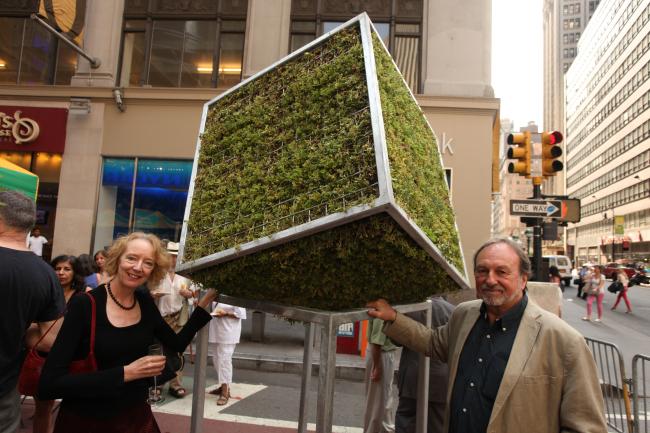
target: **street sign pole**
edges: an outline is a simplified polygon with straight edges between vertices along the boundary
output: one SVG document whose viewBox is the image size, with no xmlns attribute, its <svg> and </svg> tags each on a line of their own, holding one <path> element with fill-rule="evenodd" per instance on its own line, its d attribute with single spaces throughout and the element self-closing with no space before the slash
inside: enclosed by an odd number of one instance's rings
<svg viewBox="0 0 650 433">
<path fill-rule="evenodd" d="M 543 219 L 538 217 L 534 218 L 533 235 L 533 281 L 543 281 L 541 274 L 542 266 L 542 227 Z M 541 186 L 537 180 L 538 178 L 533 178 L 533 199 L 542 199 Z"/>
</svg>

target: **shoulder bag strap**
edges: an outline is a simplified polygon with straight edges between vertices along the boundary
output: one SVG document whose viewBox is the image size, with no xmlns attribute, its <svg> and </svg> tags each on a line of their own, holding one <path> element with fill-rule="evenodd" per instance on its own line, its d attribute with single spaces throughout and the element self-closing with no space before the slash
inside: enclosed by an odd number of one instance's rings
<svg viewBox="0 0 650 433">
<path fill-rule="evenodd" d="M 62 316 L 61 316 L 55 320 L 48 328 L 45 333 L 43 333 L 37 342 L 32 348 L 32 350 L 37 350 L 37 347 L 49 332 L 56 323 Z"/>
<path fill-rule="evenodd" d="M 90 293 L 85 293 L 90 300 L 91 304 L 91 325 L 90 334 L 89 355 L 94 353 L 95 339 L 96 317 L 96 305 L 94 297 Z"/>
</svg>

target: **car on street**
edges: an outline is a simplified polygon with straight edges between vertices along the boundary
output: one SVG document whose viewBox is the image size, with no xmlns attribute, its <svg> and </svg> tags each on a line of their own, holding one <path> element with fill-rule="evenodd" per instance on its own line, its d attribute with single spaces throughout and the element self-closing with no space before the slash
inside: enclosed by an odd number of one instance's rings
<svg viewBox="0 0 650 433">
<path fill-rule="evenodd" d="M 628 279 L 635 275 L 636 271 L 635 271 L 634 267 L 621 264 L 617 263 L 609 263 L 604 266 L 603 274 L 607 279 L 611 279 L 613 281 L 616 277 L 616 273 L 619 269 L 623 269 L 626 274 Z"/>
</svg>

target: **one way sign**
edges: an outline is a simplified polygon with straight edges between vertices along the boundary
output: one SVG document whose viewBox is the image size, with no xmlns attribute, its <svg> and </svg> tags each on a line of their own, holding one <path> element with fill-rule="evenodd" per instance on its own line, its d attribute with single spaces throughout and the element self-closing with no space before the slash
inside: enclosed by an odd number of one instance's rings
<svg viewBox="0 0 650 433">
<path fill-rule="evenodd" d="M 510 214 L 513 216 L 546 217 L 552 217 L 557 218 L 561 217 L 561 200 L 510 200 Z"/>
</svg>

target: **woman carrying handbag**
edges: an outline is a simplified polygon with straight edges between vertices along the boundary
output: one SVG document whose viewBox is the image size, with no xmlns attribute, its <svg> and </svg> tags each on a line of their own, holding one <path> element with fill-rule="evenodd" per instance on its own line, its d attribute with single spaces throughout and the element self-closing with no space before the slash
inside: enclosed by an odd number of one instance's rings
<svg viewBox="0 0 650 433">
<path fill-rule="evenodd" d="M 595 299 L 597 302 L 598 317 L 595 322 L 602 322 L 604 292 L 605 277 L 602 273 L 601 267 L 597 265 L 598 266 L 594 266 L 593 272 L 585 287 L 585 291 L 588 295 L 587 302 L 587 316 L 583 317 L 582 320 L 591 321 L 592 313 L 592 304 Z"/>
<path fill-rule="evenodd" d="M 631 313 L 632 311 L 630 302 L 627 296 L 627 292 L 629 287 L 629 280 L 627 277 L 627 275 L 623 269 L 619 269 L 617 272 L 617 280 L 622 286 L 621 290 L 618 292 L 617 297 L 615 303 L 610 310 L 615 310 L 617 307 L 622 298 L 625 302 L 627 309 L 626 313 Z"/>
<path fill-rule="evenodd" d="M 83 358 L 88 351 L 91 314 L 90 301 L 85 297 L 75 297 L 72 301 L 58 337 L 48 357 L 42 373 L 39 391 L 42 398 L 61 398 L 62 402 L 53 433 L 159 433 L 160 431 L 147 402 L 151 386 L 149 379 L 161 374 L 165 365 L 165 356 L 148 354 L 155 339 L 177 352 L 182 352 L 198 330 L 211 320 L 211 316 L 205 309 L 216 297 L 215 290 L 208 290 L 184 328 L 177 334 L 165 323 L 147 290 L 136 290 L 147 283 L 157 284 L 169 267 L 169 259 L 158 238 L 154 235 L 134 232 L 115 241 L 108 253 L 106 268 L 113 279 L 90 292 L 96 304 L 96 323 L 95 352 L 97 371 L 83 374 L 73 374 L 68 371 L 73 360 Z"/>
</svg>

